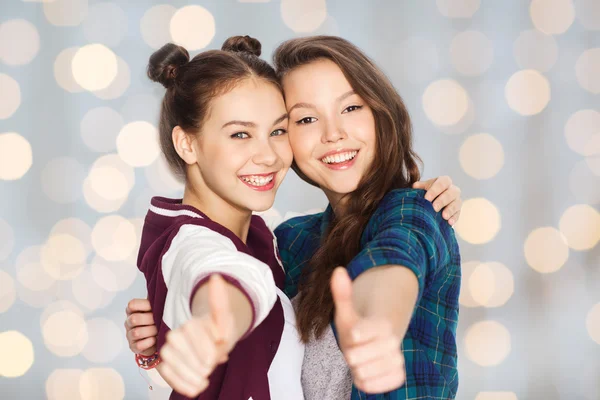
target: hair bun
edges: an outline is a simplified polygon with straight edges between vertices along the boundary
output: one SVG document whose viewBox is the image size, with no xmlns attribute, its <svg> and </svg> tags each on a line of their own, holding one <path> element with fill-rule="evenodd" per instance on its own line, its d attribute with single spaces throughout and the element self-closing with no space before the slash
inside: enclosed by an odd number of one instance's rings
<svg viewBox="0 0 600 400">
<path fill-rule="evenodd" d="M 261 49 L 262 47 L 260 41 L 247 35 L 245 36 L 233 36 L 227 39 L 222 46 L 223 51 L 237 52 L 248 53 L 258 57 L 261 55 Z"/>
<path fill-rule="evenodd" d="M 187 50 L 181 46 L 176 45 L 172 43 L 168 43 L 151 55 L 147 69 L 147 75 L 152 81 L 159 82 L 166 88 L 172 87 L 175 83 L 178 73 L 179 68 L 189 62 L 189 54 Z"/>
</svg>

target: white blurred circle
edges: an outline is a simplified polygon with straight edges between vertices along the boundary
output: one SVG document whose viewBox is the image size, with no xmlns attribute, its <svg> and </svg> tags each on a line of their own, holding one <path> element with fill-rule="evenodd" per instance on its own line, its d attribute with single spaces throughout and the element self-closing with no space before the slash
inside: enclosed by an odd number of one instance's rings
<svg viewBox="0 0 600 400">
<path fill-rule="evenodd" d="M 16 290 L 14 281 L 10 275 L 2 270 L 0 270 L 0 313 L 4 313 L 13 305 L 16 298 Z"/>
<path fill-rule="evenodd" d="M 395 70 L 408 81 L 412 83 L 423 83 L 432 80 L 436 75 L 439 68 L 439 57 L 436 45 L 433 41 L 419 37 L 410 37 L 402 42 L 399 47 L 397 52 L 393 53 Z M 411 63 L 406 61 L 411 59 Z"/>
<path fill-rule="evenodd" d="M 434 124 L 444 126 L 454 125 L 460 121 L 468 111 L 469 105 L 469 97 L 466 91 L 458 82 L 448 79 L 444 79 L 433 82 L 426 88 L 422 98 L 422 104 L 427 116 Z"/>
<path fill-rule="evenodd" d="M 507 267 L 500 263 L 496 262 L 479 263 L 472 272 L 468 280 L 466 280 L 471 297 L 476 304 L 486 307 L 499 307 L 504 305 L 511 297 L 514 292 L 514 278 L 512 273 Z"/>
<path fill-rule="evenodd" d="M 20 19 L 6 21 L 0 25 L 0 58 L 5 64 L 13 66 L 23 65 L 27 64 L 33 60 L 39 51 L 40 45 L 40 38 L 36 28 L 33 24 L 28 21 Z"/>
<path fill-rule="evenodd" d="M 13 249 L 15 242 L 14 237 L 14 233 L 12 227 L 4 220 L 0 218 L 0 238 L 3 238 L 0 241 L 0 261 L 6 260 L 10 255 Z"/>
<path fill-rule="evenodd" d="M 579 20 L 584 27 L 589 30 L 600 30 L 600 3 L 596 0 L 578 0 L 575 4 L 576 13 Z"/>
<path fill-rule="evenodd" d="M 461 238 L 467 242 L 473 244 L 481 244 L 489 242 L 496 236 L 501 227 L 501 219 L 500 214 L 496 206 L 491 202 L 484 198 L 474 198 L 466 200 L 463 204 L 460 218 L 455 227 L 456 231 Z"/>
<path fill-rule="evenodd" d="M 49 2 L 44 2 L 43 7 L 46 18 L 51 24 L 58 26 L 77 26 L 86 18 L 88 11 L 88 0 L 56 0 Z"/>
<path fill-rule="evenodd" d="M 42 333 L 45 345 L 53 353 L 61 357 L 71 357 L 81 353 L 88 339 L 88 335 L 86 325 L 84 319 L 78 314 L 69 310 L 55 312 L 49 316 L 42 326 Z"/>
<path fill-rule="evenodd" d="M 51 229 L 50 235 L 66 234 L 77 238 L 83 246 L 87 255 L 89 255 L 92 250 L 91 241 L 91 230 L 90 226 L 80 219 L 74 218 L 67 218 L 57 222 Z"/>
<path fill-rule="evenodd" d="M 478 365 L 485 367 L 495 366 L 501 364 L 509 354 L 511 350 L 511 339 L 509 331 L 500 322 L 489 320 L 474 323 L 468 330 L 465 336 L 465 347 L 468 358 Z"/>
<path fill-rule="evenodd" d="M 105 308 L 111 303 L 115 296 L 115 293 L 104 289 L 96 282 L 92 273 L 88 270 L 84 270 L 81 274 L 72 281 L 72 286 L 71 288 L 74 299 L 82 306 L 86 312 L 90 312 Z"/>
<path fill-rule="evenodd" d="M 184 47 L 188 50 L 200 50 L 207 46 L 212 40 L 215 34 L 215 21 L 213 16 L 206 8 L 196 5 L 189 5 L 178 9 L 172 16 L 169 27 L 170 33 L 175 43 Z"/>
<path fill-rule="evenodd" d="M 569 180 L 569 186 L 571 191 L 579 202 L 590 204 L 596 204 L 600 203 L 600 176 L 596 175 L 590 168 L 586 160 L 579 161 L 581 162 L 576 163 L 570 173 Z"/>
<path fill-rule="evenodd" d="M 32 164 L 32 149 L 27 139 L 15 132 L 0 133 L 0 180 L 16 180 L 22 178 L 29 170 Z"/>
<path fill-rule="evenodd" d="M 84 196 L 88 205 L 97 211 L 106 213 L 118 210 L 126 201 L 135 183 L 135 177 L 133 168 L 128 165 L 116 154 L 110 154 L 101 157 L 94 162 L 84 183 Z"/>
<path fill-rule="evenodd" d="M 123 119 L 119 113 L 110 107 L 99 107 L 90 110 L 86 113 L 81 122 L 81 133 L 84 143 L 92 150 L 98 152 L 108 152 L 116 149 L 116 139 L 124 123 Z"/>
<path fill-rule="evenodd" d="M 600 94 L 600 74 L 597 72 L 600 71 L 600 47 L 586 50 L 578 59 L 575 66 L 577 81 L 582 88 L 594 94 Z"/>
<path fill-rule="evenodd" d="M 179 181 L 170 169 L 166 160 L 161 153 L 154 162 L 145 169 L 145 175 L 150 186 L 156 194 L 161 194 L 166 195 L 176 193 L 183 193 L 184 186 L 183 182 Z M 147 210 L 147 204 L 143 207 Z"/>
<path fill-rule="evenodd" d="M 117 150 L 120 157 L 128 164 L 133 167 L 139 167 L 148 166 L 156 160 L 160 153 L 160 149 L 158 141 L 158 131 L 153 125 L 145 121 L 135 121 L 124 126 L 121 130 L 117 138 Z"/>
<path fill-rule="evenodd" d="M 504 152 L 501 143 L 493 136 L 486 133 L 469 136 L 463 143 L 460 149 L 459 156 L 460 163 L 464 171 L 473 178 L 482 180 L 491 178 L 499 172 L 504 164 Z"/>
<path fill-rule="evenodd" d="M 558 271 L 566 262 L 569 256 L 569 249 L 566 238 L 556 229 L 552 227 L 541 227 L 533 230 L 528 236 L 525 242 L 524 251 L 526 260 L 529 266 L 536 271 L 542 273 L 552 273 Z"/>
<path fill-rule="evenodd" d="M 50 236 L 46 243 L 42 246 L 41 253 L 41 262 L 43 267 L 50 276 L 56 280 L 70 280 L 80 274 L 85 265 L 87 254 L 84 244 L 78 238 L 68 234 L 56 234 Z"/>
<path fill-rule="evenodd" d="M 123 95 L 129 87 L 131 82 L 131 74 L 130 69 L 126 62 L 120 57 L 117 57 L 117 73 L 114 79 L 111 84 L 107 87 L 103 89 L 96 91 L 91 92 L 97 97 L 104 100 L 108 100 L 115 99 Z"/>
<path fill-rule="evenodd" d="M 46 390 L 47 400 L 81 400 L 79 388 L 81 376 L 83 375 L 83 371 L 78 369 L 54 369 L 51 373 L 46 381 Z"/>
<path fill-rule="evenodd" d="M 450 52 L 452 63 L 458 72 L 468 76 L 473 76 L 480 75 L 487 71 L 493 62 L 494 56 L 493 44 L 489 38 L 484 33 L 477 31 L 465 31 L 456 35 L 453 39 L 450 48 Z"/>
<path fill-rule="evenodd" d="M 138 269 L 136 264 L 137 258 L 137 254 L 135 250 L 127 260 L 119 261 L 109 261 L 99 256 L 95 257 L 91 264 L 91 273 L 95 282 L 106 291 L 114 292 L 126 290 L 133 284 L 138 275 Z"/>
<path fill-rule="evenodd" d="M 478 307 L 481 305 L 472 297 L 471 290 L 467 290 L 465 282 L 470 282 L 470 278 L 475 270 L 481 263 L 480 261 L 469 261 L 467 262 L 462 262 L 461 267 L 461 279 L 463 283 L 460 291 L 459 300 L 460 305 L 471 308 Z"/>
<path fill-rule="evenodd" d="M 530 4 L 530 16 L 535 27 L 542 32 L 548 34 L 561 34 L 567 31 L 574 21 L 575 15 L 575 10 L 571 0 L 532 0 Z"/>
<path fill-rule="evenodd" d="M 53 69 L 55 79 L 58 85 L 65 90 L 71 93 L 76 93 L 84 91 L 84 90 L 75 80 L 72 69 L 72 62 L 73 58 L 79 49 L 79 47 L 71 47 L 60 52 L 55 61 Z"/>
<path fill-rule="evenodd" d="M 117 371 L 111 368 L 91 368 L 84 372 L 80 380 L 80 391 L 82 400 L 103 400 L 107 399 L 114 400 L 120 400 L 125 398 L 125 388 L 123 379 Z"/>
<path fill-rule="evenodd" d="M 115 80 L 118 70 L 118 61 L 116 56 L 110 49 L 103 45 L 99 44 L 89 44 L 78 49 L 73 57 L 71 66 L 74 79 L 83 88 L 90 91 L 98 91 L 107 88 Z"/>
<path fill-rule="evenodd" d="M 554 37 L 536 30 L 528 30 L 520 33 L 519 37 L 515 41 L 513 51 L 517 62 L 520 68 L 525 69 L 533 69 L 542 72 L 548 71 L 556 62 L 558 58 L 558 46 Z"/>
<path fill-rule="evenodd" d="M 16 277 L 19 283 L 31 291 L 43 291 L 51 288 L 55 281 L 55 280 L 46 270 L 42 265 L 41 258 L 42 246 L 33 246 L 24 249 L 17 258 L 15 263 L 16 269 Z"/>
<path fill-rule="evenodd" d="M 41 178 L 41 185 L 44 192 L 50 199 L 58 203 L 72 203 L 78 200 L 82 194 L 82 186 L 85 176 L 84 166 L 75 159 L 71 157 L 59 157 L 48 162 L 42 171 Z"/>
<path fill-rule="evenodd" d="M 509 107 L 521 115 L 528 116 L 537 114 L 544 110 L 551 98 L 551 93 L 549 81 L 541 74 L 535 70 L 523 70 L 517 72 L 511 76 L 505 87 L 505 96 L 508 103 Z"/>
<path fill-rule="evenodd" d="M 23 334 L 17 331 L 12 330 L 10 331 L 0 332 L 0 353 L 3 357 L 0 357 L 0 377 L 13 378 L 22 376 L 32 367 L 34 360 L 34 349 L 31 340 Z"/>
<path fill-rule="evenodd" d="M 143 40 L 152 48 L 157 49 L 169 42 L 173 41 L 170 30 L 170 23 L 173 16 L 177 10 L 175 7 L 169 4 L 164 4 L 160 5 L 154 6 L 144 13 L 140 23 L 140 28 Z"/>
<path fill-rule="evenodd" d="M 21 91 L 18 82 L 9 76 L 5 74 L 0 73 L 0 92 L 3 94 L 0 97 L 0 119 L 6 119 L 12 116 L 18 109 L 21 103 Z"/>
<path fill-rule="evenodd" d="M 99 43 L 110 47 L 114 47 L 118 46 L 124 37 L 127 31 L 127 17 L 123 9 L 116 4 L 108 3 L 97 3 L 90 6 L 87 18 L 83 22 L 83 31 L 85 36 L 90 43 Z"/>
<path fill-rule="evenodd" d="M 123 348 L 123 336 L 119 327 L 111 320 L 104 318 L 95 318 L 87 321 L 88 341 L 82 353 L 85 358 L 90 361 L 96 363 L 109 363 L 115 360 Z"/>
<path fill-rule="evenodd" d="M 292 0 L 281 0 L 281 15 L 285 24 L 296 33 L 308 33 L 317 30 L 327 18 L 327 8 L 325 0 L 306 0 L 299 2 Z"/>
<path fill-rule="evenodd" d="M 126 260 L 133 252 L 137 244 L 137 239 L 135 227 L 129 220 L 117 215 L 112 215 L 100 218 L 92 230 L 92 244 L 98 255 L 109 261 L 119 261 Z"/>
<path fill-rule="evenodd" d="M 518 399 L 515 393 L 511 392 L 479 392 L 476 397 L 475 400 L 518 400 Z"/>
<path fill-rule="evenodd" d="M 600 154 L 600 124 L 600 112 L 590 109 L 584 109 L 576 112 L 570 116 L 565 125 L 565 135 L 567 143 L 572 150 L 584 156 L 590 156 L 596 154 Z"/>
<path fill-rule="evenodd" d="M 438 9 L 443 16 L 450 18 L 469 18 L 473 16 L 475 12 L 479 9 L 480 5 L 480 0 L 436 0 L 436 4 Z"/>
<path fill-rule="evenodd" d="M 78 306 L 73 303 L 69 301 L 64 300 L 60 300 L 49 303 L 44 309 L 40 317 L 40 327 L 43 327 L 51 316 L 59 312 L 64 312 L 66 311 L 74 313 L 82 319 L 84 318 L 84 314 L 82 310 Z"/>
<path fill-rule="evenodd" d="M 589 335 L 596 343 L 600 344 L 600 303 L 593 306 L 588 313 L 586 319 L 586 327 Z"/>
<path fill-rule="evenodd" d="M 600 213 L 592 207 L 586 204 L 579 204 L 568 208 L 563 214 L 560 219 L 559 226 L 560 231 L 565 237 L 570 248 L 576 250 L 588 250 L 594 248 L 600 240 Z"/>
<path fill-rule="evenodd" d="M 127 179 L 117 168 L 111 167 L 98 167 L 90 171 L 89 180 L 91 187 L 96 193 L 103 194 L 103 197 L 109 201 L 122 199 L 128 196 L 129 189 Z"/>
</svg>

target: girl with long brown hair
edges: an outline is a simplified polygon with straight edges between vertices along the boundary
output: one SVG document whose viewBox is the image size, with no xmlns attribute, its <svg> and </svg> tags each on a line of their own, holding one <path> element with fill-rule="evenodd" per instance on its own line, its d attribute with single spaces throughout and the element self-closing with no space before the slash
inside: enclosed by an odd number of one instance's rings
<svg viewBox="0 0 600 400">
<path fill-rule="evenodd" d="M 461 200 L 455 200 L 457 189 L 446 180 L 447 190 L 431 204 L 437 194 L 419 190 L 419 160 L 412 148 L 412 127 L 406 107 L 386 76 L 357 48 L 342 38 L 321 36 L 289 40 L 275 51 L 275 65 L 282 84 L 289 118 L 288 132 L 294 159 L 293 167 L 301 178 L 323 190 L 330 203 L 325 213 L 295 218 L 286 222 L 275 230 L 286 275 L 286 294 L 294 299 L 300 337 L 306 345 L 302 375 L 303 395 L 308 399 L 365 398 L 365 393 L 378 393 L 377 398 L 454 398 L 457 386 L 456 357 L 456 330 L 460 281 L 460 256 L 452 228 L 444 219 L 456 220 Z M 128 337 L 132 350 L 153 352 L 153 322 L 147 313 L 148 303 L 136 299 L 129 304 Z"/>
</svg>

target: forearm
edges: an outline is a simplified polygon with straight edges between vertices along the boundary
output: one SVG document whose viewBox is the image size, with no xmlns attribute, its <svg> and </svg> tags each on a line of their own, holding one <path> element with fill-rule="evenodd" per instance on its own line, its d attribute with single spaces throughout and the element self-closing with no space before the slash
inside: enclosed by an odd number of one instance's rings
<svg viewBox="0 0 600 400">
<path fill-rule="evenodd" d="M 413 314 L 418 294 L 418 280 L 414 273 L 407 268 L 395 265 L 389 265 L 374 268 L 359 275 L 353 282 L 353 301 L 359 314 L 366 318 L 383 318 L 389 321 L 395 334 L 400 338 L 404 337 Z"/>
<path fill-rule="evenodd" d="M 253 319 L 253 310 L 252 305 L 244 293 L 237 287 L 225 281 L 226 290 L 230 307 L 233 313 L 234 325 L 234 333 L 232 338 L 235 343 L 250 329 Z M 208 285 L 204 284 L 196 292 L 193 298 L 191 306 L 191 312 L 194 317 L 203 317 L 210 313 L 210 309 L 208 299 Z"/>
</svg>

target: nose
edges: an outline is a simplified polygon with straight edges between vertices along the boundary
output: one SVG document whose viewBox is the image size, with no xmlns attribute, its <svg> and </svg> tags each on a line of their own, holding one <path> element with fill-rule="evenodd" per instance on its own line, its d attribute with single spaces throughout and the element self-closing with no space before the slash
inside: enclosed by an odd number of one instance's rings
<svg viewBox="0 0 600 400">
<path fill-rule="evenodd" d="M 342 139 L 346 139 L 347 135 L 344 128 L 338 118 L 330 118 L 327 122 L 321 140 L 323 144 L 331 143 L 335 143 Z"/>
<path fill-rule="evenodd" d="M 273 166 L 277 161 L 279 157 L 273 147 L 272 143 L 268 140 L 257 141 L 257 146 L 254 155 L 252 159 L 254 163 L 258 165 Z"/>
</svg>

